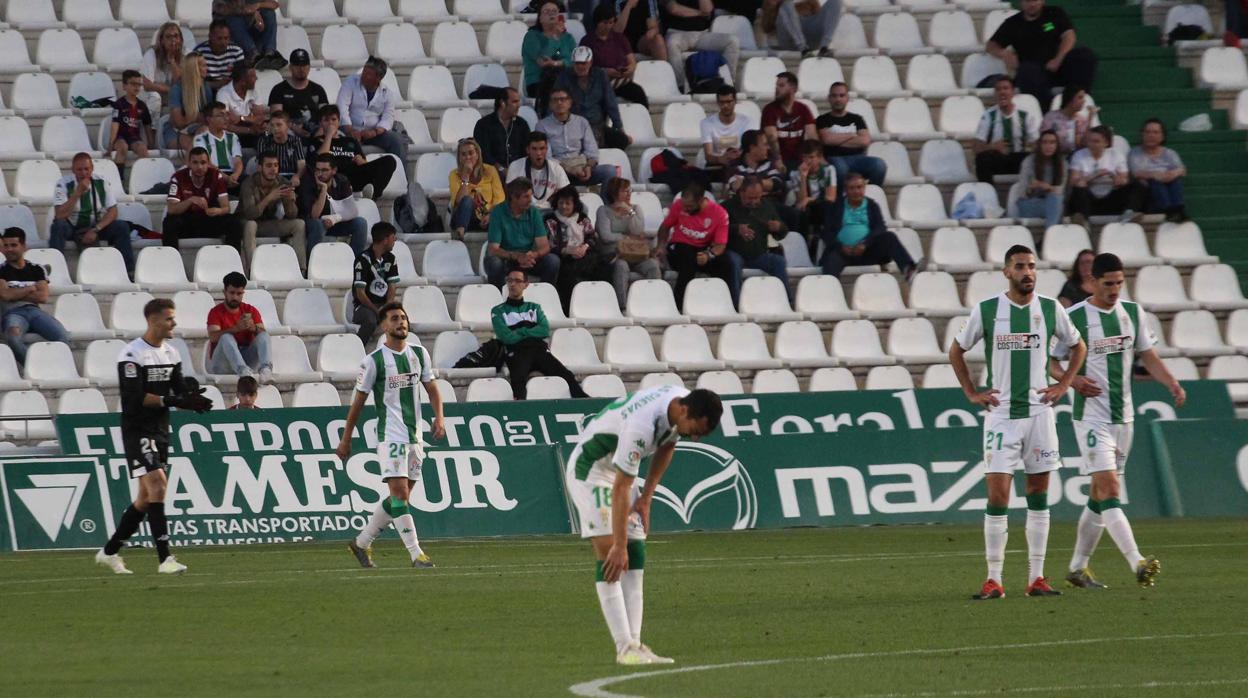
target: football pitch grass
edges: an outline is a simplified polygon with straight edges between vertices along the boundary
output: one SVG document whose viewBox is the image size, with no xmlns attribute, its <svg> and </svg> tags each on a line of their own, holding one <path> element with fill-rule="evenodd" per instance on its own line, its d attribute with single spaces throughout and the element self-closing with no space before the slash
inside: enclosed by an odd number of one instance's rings
<svg viewBox="0 0 1248 698">
<path fill-rule="evenodd" d="M 570 537 L 425 542 L 439 568 L 413 571 L 398 540 L 384 539 L 374 547 L 380 569 L 360 570 L 343 543 L 177 549 L 190 571 L 180 578 L 157 577 L 151 549 L 123 551 L 133 576 L 113 576 L 93 563 L 91 551 L 0 555 L 0 695 L 250 695 L 601 696 L 942 696 L 949 695 L 1248 696 L 1248 592 L 1244 590 L 1248 526 L 1244 520 L 1135 522 L 1143 550 L 1163 560 L 1156 588 L 1140 589 L 1106 534 L 1092 564 L 1109 591 L 1066 590 L 1061 598 L 1025 598 L 1026 556 L 1022 516 L 1014 516 L 1006 565 L 1006 599 L 988 602 L 969 600 L 983 579 L 982 534 L 978 526 L 919 526 L 654 535 L 648 547 L 644 641 L 678 661 L 674 666 L 618 667 L 596 598 L 588 543 Z M 1064 575 L 1073 542 L 1073 523 L 1054 525 L 1046 570 L 1055 583 Z"/>
</svg>

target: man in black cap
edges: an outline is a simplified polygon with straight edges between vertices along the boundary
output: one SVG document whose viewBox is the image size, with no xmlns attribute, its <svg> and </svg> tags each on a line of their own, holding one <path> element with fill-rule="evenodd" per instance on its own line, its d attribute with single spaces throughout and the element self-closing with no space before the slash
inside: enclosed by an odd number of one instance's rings
<svg viewBox="0 0 1248 698">
<path fill-rule="evenodd" d="M 271 107 L 278 107 L 289 116 L 291 131 L 306 141 L 319 127 L 318 115 L 321 107 L 329 103 L 326 92 L 322 86 L 309 80 L 310 66 L 310 56 L 305 49 L 297 49 L 291 52 L 289 63 L 289 77 L 284 81 L 274 86 L 269 94 L 268 103 Z"/>
</svg>

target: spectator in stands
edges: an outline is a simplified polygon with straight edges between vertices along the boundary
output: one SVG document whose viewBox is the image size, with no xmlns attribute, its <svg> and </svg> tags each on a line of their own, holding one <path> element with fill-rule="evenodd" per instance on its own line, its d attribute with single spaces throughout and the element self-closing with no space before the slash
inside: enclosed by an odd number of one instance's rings
<svg viewBox="0 0 1248 698">
<path fill-rule="evenodd" d="M 590 124 L 597 142 L 608 148 L 626 149 L 633 141 L 623 130 L 623 124 L 615 94 L 605 69 L 592 67 L 593 51 L 586 46 L 578 46 L 573 51 L 571 67 L 560 72 L 555 82 L 555 87 L 562 89 L 572 98 L 572 113 L 585 118 Z M 612 125 L 606 124 L 609 118 Z"/>
<path fill-rule="evenodd" d="M 221 102 L 212 102 L 206 106 L 205 111 L 207 118 L 208 129 L 193 138 L 193 146 L 203 148 L 209 155 L 211 164 L 227 178 L 228 189 L 235 190 L 244 173 L 240 137 L 227 129 L 229 118 L 226 107 Z"/>
<path fill-rule="evenodd" d="M 206 127 L 203 112 L 207 105 L 214 101 L 214 93 L 212 87 L 204 81 L 206 63 L 202 55 L 195 53 L 187 55 L 183 60 L 180 81 L 171 88 L 169 104 L 170 110 L 170 117 L 163 134 L 165 147 L 176 147 L 185 152 L 191 150 L 193 137 Z"/>
<path fill-rule="evenodd" d="M 1224 13 L 1226 30 L 1223 37 L 1224 44 L 1229 47 L 1240 48 L 1242 44 L 1242 39 L 1248 38 L 1248 4 L 1243 0 L 1225 0 Z"/>
<path fill-rule="evenodd" d="M 1060 291 L 1058 297 L 1059 302 L 1065 307 L 1070 307 L 1083 301 L 1094 294 L 1097 285 L 1092 273 L 1092 264 L 1096 255 L 1094 251 L 1089 249 L 1083 249 L 1077 255 L 1072 265 L 1066 281 Z"/>
<path fill-rule="evenodd" d="M 151 46 L 144 53 L 140 70 L 143 81 L 143 98 L 151 114 L 162 114 L 162 106 L 168 104 L 171 90 L 174 85 L 180 82 L 184 47 L 183 36 L 179 25 L 174 22 L 165 22 L 158 30 Z"/>
<path fill-rule="evenodd" d="M 63 252 L 66 242 L 71 241 L 81 250 L 105 242 L 119 251 L 129 272 L 133 273 L 134 263 L 129 226 L 118 218 L 117 194 L 107 179 L 94 175 L 94 166 L 90 153 L 78 152 L 72 159 L 71 174 L 64 176 L 56 183 L 52 197 L 54 219 L 51 224 L 49 246 Z"/>
<path fill-rule="evenodd" d="M 337 171 L 346 177 L 354 191 L 359 191 L 365 198 L 378 198 L 385 189 L 399 164 L 393 158 L 379 158 L 369 162 L 364 156 L 361 145 L 355 137 L 340 128 L 340 109 L 335 105 L 330 104 L 322 108 L 320 116 L 321 127 L 318 139 L 314 141 L 309 153 L 309 159 L 318 154 L 329 154 L 333 156 Z"/>
<path fill-rule="evenodd" d="M 286 79 L 273 87 L 268 96 L 268 103 L 272 109 L 279 108 L 289 116 L 291 131 L 301 139 L 310 139 L 319 126 L 319 116 L 322 108 L 329 103 L 324 87 L 309 79 L 310 69 L 310 57 L 306 49 L 296 49 L 290 53 L 289 73 Z"/>
<path fill-rule="evenodd" d="M 685 187 L 680 197 L 673 202 L 658 231 L 658 259 L 665 262 L 678 274 L 675 286 L 675 299 L 678 307 L 682 305 L 686 287 L 699 272 L 721 278 L 732 288 L 733 269 L 725 254 L 728 241 L 728 214 L 720 205 L 708 199 L 701 184 L 693 182 Z"/>
<path fill-rule="evenodd" d="M 25 231 L 17 227 L 7 227 L 0 235 L 0 249 L 3 253 L 5 263 L 0 266 L 0 324 L 3 328 L 4 338 L 19 364 L 24 364 L 27 352 L 24 334 L 31 333 L 39 335 L 46 341 L 68 343 L 70 338 L 68 333 L 59 321 L 38 306 L 49 300 L 49 286 L 46 272 L 41 265 L 27 262 L 24 256 L 27 248 Z"/>
<path fill-rule="evenodd" d="M 535 108 L 539 116 L 546 115 L 549 92 L 557 76 L 570 63 L 575 45 L 575 40 L 566 28 L 566 18 L 562 6 L 554 0 L 546 0 L 538 5 L 538 19 L 525 35 L 520 48 L 526 85 L 526 96 L 536 99 Z"/>
<path fill-rule="evenodd" d="M 882 187 L 888 166 L 883 159 L 865 154 L 871 138 L 866 122 L 862 116 L 848 111 L 849 95 L 848 86 L 843 82 L 835 82 L 829 88 L 828 96 L 830 111 L 816 118 L 815 126 L 819 139 L 823 143 L 825 157 L 836 170 L 837 181 L 844 182 L 851 171 L 861 174 L 871 183 Z"/>
<path fill-rule="evenodd" d="M 571 182 L 577 185 L 603 184 L 616 174 L 615 166 L 598 164 L 598 145 L 589 122 L 584 118 L 571 112 L 571 99 L 569 91 L 555 86 L 550 93 L 551 113 L 537 123 L 536 131 L 547 134 L 551 156 L 560 163 Z"/>
<path fill-rule="evenodd" d="M 1065 207 L 1066 188 L 1068 177 L 1068 166 L 1060 150 L 1058 136 L 1054 131 L 1046 130 L 1040 134 L 1035 150 L 1024 159 L 1019 170 L 1022 194 L 1016 202 L 1018 216 L 1026 218 L 1044 218 L 1046 227 L 1059 224 Z"/>
<path fill-rule="evenodd" d="M 370 56 L 360 73 L 350 76 L 344 80 L 337 96 L 337 104 L 340 114 L 341 126 L 346 132 L 364 145 L 377 147 L 399 159 L 399 163 L 406 163 L 407 143 L 405 137 L 394 130 L 394 108 L 401 98 L 382 82 L 388 71 L 388 64 L 382 59 Z"/>
<path fill-rule="evenodd" d="M 1078 224 L 1088 227 L 1088 217 L 1094 215 L 1122 215 L 1123 220 L 1134 220 L 1136 211 L 1142 207 L 1141 188 L 1130 181 L 1127 163 L 1124 157 L 1112 148 L 1113 133 L 1106 125 L 1091 128 L 1086 137 L 1087 147 L 1073 154 L 1070 164 L 1070 178 L 1071 188 L 1069 206 L 1072 217 Z"/>
<path fill-rule="evenodd" d="M 1038 138 L 1041 116 L 1016 108 L 1013 102 L 1015 93 L 1013 79 L 1001 74 L 994 82 L 995 105 L 985 110 L 980 118 L 971 148 L 975 155 L 976 174 L 980 182 L 992 183 L 994 175 L 1016 175 L 1028 151 Z"/>
<path fill-rule="evenodd" d="M 655 255 L 657 231 L 646 231 L 642 212 L 631 205 L 631 181 L 621 177 L 614 177 L 607 183 L 604 193 L 605 204 L 598 209 L 595 228 L 600 241 L 602 258 L 608 262 L 611 282 L 615 290 L 621 309 L 625 306 L 630 273 L 637 273 L 644 279 L 661 279 L 661 270 Z"/>
<path fill-rule="evenodd" d="M 508 182 L 505 188 L 506 200 L 491 211 L 487 239 L 487 252 L 482 264 L 489 283 L 500 287 L 509 271 L 518 270 L 536 275 L 545 283 L 555 284 L 559 275 L 560 257 L 553 252 L 540 210 L 532 205 L 533 187 L 528 179 L 521 177 Z"/>
<path fill-rule="evenodd" d="M 122 75 L 124 93 L 115 101 L 110 128 L 109 144 L 105 157 L 111 152 L 121 179 L 125 180 L 124 174 L 128 154 L 132 149 L 138 158 L 148 157 L 148 147 L 152 140 L 152 117 L 147 105 L 138 98 L 142 87 L 142 76 L 138 71 L 126 70 Z"/>
<path fill-rule="evenodd" d="M 217 92 L 216 99 L 225 106 L 228 123 L 226 129 L 238 135 L 243 147 L 255 148 L 257 137 L 265 133 L 269 110 L 266 105 L 258 103 L 254 90 L 257 78 L 255 68 L 246 63 L 240 63 L 235 65 L 231 75 L 231 82 L 224 86 Z"/>
<path fill-rule="evenodd" d="M 811 243 L 812 232 L 815 236 L 821 234 L 828 208 L 837 201 L 838 178 L 835 168 L 826 162 L 823 153 L 823 146 L 816 140 L 807 140 L 802 144 L 801 153 L 802 159 L 790 176 L 790 188 L 794 193 L 794 203 L 801 217 L 798 227 Z"/>
<path fill-rule="evenodd" d="M 895 234 L 887 230 L 879 205 L 865 196 L 866 180 L 860 173 L 850 173 L 844 181 L 845 196 L 831 206 L 824 225 L 823 234 L 825 250 L 821 263 L 824 273 L 838 277 L 844 268 L 851 265 L 876 265 L 894 261 L 908 282 L 918 270 L 917 265 Z"/>
<path fill-rule="evenodd" d="M 507 87 L 503 94 L 494 99 L 494 111 L 482 117 L 475 125 L 473 137 L 480 147 L 483 163 L 497 168 L 499 175 L 504 175 L 510 163 L 524 158 L 530 132 L 529 124 L 518 114 L 522 103 L 521 95 L 515 88 Z"/>
<path fill-rule="evenodd" d="M 560 267 L 556 286 L 565 312 L 569 309 L 572 290 L 578 282 L 592 280 L 601 280 L 606 277 L 605 262 L 598 236 L 575 187 L 569 186 L 557 191 L 552 199 L 552 208 L 543 215 L 551 248 L 560 255 Z"/>
<path fill-rule="evenodd" d="M 613 30 L 624 35 L 637 52 L 661 61 L 667 61 L 667 48 L 660 22 L 659 0 L 614 0 L 618 14 Z"/>
<path fill-rule="evenodd" d="M 1148 213 L 1164 213 L 1169 222 L 1179 222 L 1187 220 L 1184 200 L 1183 185 L 1186 169 L 1178 153 L 1165 146 L 1167 135 L 1163 122 L 1156 118 L 1150 118 L 1145 121 L 1141 130 L 1141 144 L 1132 148 L 1128 156 L 1129 169 L 1132 177 L 1148 191 L 1147 208 Z"/>
<path fill-rule="evenodd" d="M 570 181 L 562 166 L 548 157 L 548 140 L 546 134 L 539 130 L 529 134 L 525 158 L 516 160 L 509 165 L 506 178 L 508 183 L 520 178 L 527 179 L 531 183 L 532 205 L 542 209 L 549 209 L 554 193 L 569 185 Z"/>
<path fill-rule="evenodd" d="M 732 164 L 731 173 L 726 180 L 729 191 L 738 193 L 746 178 L 751 176 L 758 179 L 766 197 L 778 201 L 783 201 L 786 190 L 784 179 L 780 171 L 769 157 L 767 140 L 763 131 L 751 128 L 743 133 L 741 139 L 742 154 L 738 160 Z"/>
<path fill-rule="evenodd" d="M 729 66 L 730 82 L 735 82 L 738 70 L 740 43 L 735 35 L 710 31 L 714 9 L 711 0 L 666 0 L 663 4 L 663 23 L 666 29 L 667 58 L 675 73 L 678 86 L 688 88 L 684 63 L 684 54 L 688 51 L 712 51 L 720 53 Z"/>
<path fill-rule="evenodd" d="M 305 159 L 307 150 L 302 140 L 291 131 L 290 119 L 286 112 L 279 109 L 269 115 L 269 133 L 261 136 L 257 143 L 257 150 L 261 153 L 272 153 L 277 157 L 279 174 L 289 179 L 291 187 L 298 188 L 305 173 L 306 163 Z"/>
<path fill-rule="evenodd" d="M 279 157 L 274 152 L 262 152 L 258 159 L 259 165 L 257 173 L 246 180 L 241 186 L 238 213 L 244 222 L 243 233 L 243 259 L 245 268 L 250 268 L 258 237 L 277 237 L 294 247 L 301 269 L 306 270 L 306 252 L 305 223 L 299 217 L 295 188 L 288 179 L 280 175 Z"/>
<path fill-rule="evenodd" d="M 221 19 L 214 19 L 209 26 L 209 39 L 195 46 L 195 51 L 205 58 L 206 66 L 204 80 L 214 91 L 225 85 L 229 80 L 234 65 L 247 59 L 245 53 L 239 45 L 233 42 L 228 23 Z"/>
<path fill-rule="evenodd" d="M 299 212 L 304 221 L 308 253 L 328 235 L 336 237 L 348 237 L 351 248 L 357 256 L 362 254 L 368 243 L 369 230 L 367 221 L 359 215 L 352 193 L 352 187 L 346 177 L 338 172 L 335 159 L 330 153 L 321 153 L 314 157 L 313 176 L 304 178 L 297 190 Z"/>
<path fill-rule="evenodd" d="M 746 177 L 737 194 L 725 204 L 729 221 L 729 237 L 725 255 L 732 269 L 732 281 L 728 283 L 734 306 L 739 303 L 743 269 L 757 269 L 780 279 L 788 290 L 787 264 L 784 255 L 769 251 L 771 241 L 783 239 L 788 233 L 787 227 L 781 221 L 774 202 L 764 195 L 764 189 L 761 179 L 752 175 Z"/>
<path fill-rule="evenodd" d="M 456 239 L 463 239 L 466 230 L 483 231 L 488 229 L 491 211 L 506 200 L 497 169 L 483 165 L 479 146 L 474 139 L 462 139 L 457 146 L 457 167 L 448 174 L 451 197 L 451 228 Z"/>
<path fill-rule="evenodd" d="M 269 383 L 272 379 L 272 364 L 268 335 L 260 311 L 243 300 L 248 280 L 241 272 L 231 271 L 223 277 L 224 300 L 209 311 L 207 319 L 208 345 L 207 372 L 214 375 L 233 374 L 242 377 L 254 376 L 258 370 L 260 382 Z"/>
<path fill-rule="evenodd" d="M 507 299 L 491 310 L 492 324 L 495 335 L 504 346 L 503 359 L 507 366 L 514 399 L 523 401 L 527 395 L 527 382 L 531 373 L 538 372 L 544 375 L 563 378 L 567 382 L 572 398 L 588 397 L 573 374 L 550 351 L 546 341 L 550 334 L 549 323 L 540 305 L 525 301 L 523 295 L 528 286 L 527 276 L 522 269 L 512 269 L 506 275 Z"/>
<path fill-rule="evenodd" d="M 1004 61 L 1008 70 L 1013 72 L 1019 91 L 1035 96 L 1042 106 L 1049 103 L 1052 88 L 1076 83 L 1090 89 L 1094 82 L 1097 58 L 1090 48 L 1076 46 L 1076 32 L 1065 11 L 1059 7 L 1047 7 L 1044 0 L 1022 0 L 1019 12 L 1005 19 L 987 43 L 986 52 Z"/>
<path fill-rule="evenodd" d="M 785 172 L 792 171 L 802 158 L 800 150 L 804 141 L 819 139 L 815 127 L 815 117 L 807 106 L 797 100 L 798 78 L 791 72 L 785 71 L 776 75 L 775 99 L 762 109 L 762 128 L 767 137 L 772 159 L 778 168 Z M 829 0 L 830 3 L 839 3 L 839 0 Z"/>
<path fill-rule="evenodd" d="M 375 335 L 379 322 L 379 308 L 395 299 L 400 278 L 397 262 L 393 252 L 397 237 L 397 230 L 392 224 L 385 222 L 375 223 L 370 231 L 372 243 L 370 247 L 358 254 L 354 264 L 353 281 L 353 322 L 360 326 L 356 334 L 365 346 L 369 345 Z"/>
<path fill-rule="evenodd" d="M 191 149 L 187 166 L 175 172 L 171 180 L 167 200 L 167 207 L 162 229 L 162 245 L 178 248 L 181 238 L 221 238 L 224 243 L 241 251 L 242 221 L 231 212 L 228 192 L 228 178 L 211 164 L 207 150 L 198 146 Z"/>
<path fill-rule="evenodd" d="M 624 34 L 615 30 L 618 18 L 617 10 L 612 2 L 600 2 L 593 11 L 593 31 L 588 33 L 582 39 L 580 45 L 592 50 L 593 68 L 605 70 L 615 94 L 619 98 L 649 108 L 649 102 L 643 87 L 633 80 L 637 63 L 632 47 Z"/>
<path fill-rule="evenodd" d="M 254 409 L 260 409 L 256 403 L 258 396 L 259 384 L 255 377 L 251 376 L 241 376 L 238 380 L 236 387 L 236 403 L 227 409 L 231 410 Z"/>
<path fill-rule="evenodd" d="M 286 61 L 277 50 L 277 25 L 276 10 L 280 8 L 278 0 L 215 0 L 212 4 L 213 20 L 219 19 L 226 22 L 233 42 L 241 48 L 249 61 L 253 61 L 258 69 L 280 70 L 286 66 Z"/>
<path fill-rule="evenodd" d="M 764 33 L 775 40 L 774 47 L 783 50 L 800 51 L 803 58 L 817 54 L 820 58 L 832 56 L 831 41 L 841 17 L 841 0 L 826 0 L 822 5 L 816 0 L 764 0 L 760 22 Z"/>
<path fill-rule="evenodd" d="M 1094 106 L 1084 112 L 1087 99 L 1087 91 L 1078 85 L 1067 85 L 1063 90 L 1059 108 L 1051 110 L 1045 115 L 1040 127 L 1042 131 L 1053 130 L 1058 136 L 1061 153 L 1067 158 L 1075 151 L 1086 146 L 1085 137 L 1098 108 Z"/>
<path fill-rule="evenodd" d="M 742 137 L 749 130 L 756 127 L 747 116 L 735 113 L 737 98 L 735 89 L 730 86 L 723 86 L 716 92 L 717 113 L 705 117 L 700 123 L 701 144 L 708 171 L 714 181 L 725 181 L 733 164 L 742 156 Z"/>
</svg>

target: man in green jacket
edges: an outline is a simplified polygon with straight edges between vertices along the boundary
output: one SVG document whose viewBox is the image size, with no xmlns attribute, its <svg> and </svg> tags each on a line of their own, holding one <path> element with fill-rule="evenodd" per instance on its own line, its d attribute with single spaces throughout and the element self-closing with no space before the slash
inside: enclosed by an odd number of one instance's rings
<svg viewBox="0 0 1248 698">
<path fill-rule="evenodd" d="M 568 384 L 571 395 L 576 398 L 588 397 L 572 372 L 563 365 L 549 350 L 546 340 L 550 335 L 549 324 L 543 311 L 538 304 L 524 301 L 523 294 L 528 285 L 527 275 L 522 269 L 513 269 L 506 274 L 507 299 L 492 309 L 492 325 L 497 338 L 504 346 L 504 360 L 508 368 L 514 399 L 525 400 L 527 393 L 527 383 L 530 373 L 536 371 L 545 375 L 563 378 Z"/>
</svg>

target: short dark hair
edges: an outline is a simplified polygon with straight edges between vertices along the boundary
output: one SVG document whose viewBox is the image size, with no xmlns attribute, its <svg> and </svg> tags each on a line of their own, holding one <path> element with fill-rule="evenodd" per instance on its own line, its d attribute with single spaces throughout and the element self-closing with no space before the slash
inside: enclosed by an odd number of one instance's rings
<svg viewBox="0 0 1248 698">
<path fill-rule="evenodd" d="M 1110 253 L 1101 253 L 1094 257 L 1092 265 L 1092 277 L 1099 278 L 1110 272 L 1118 272 L 1125 271 L 1124 266 L 1121 260 L 1117 255 Z"/>
<path fill-rule="evenodd" d="M 195 146 L 189 151 L 188 155 L 188 159 L 193 158 L 198 155 L 201 155 L 205 157 L 209 157 L 208 151 L 205 147 L 201 146 Z"/>
<path fill-rule="evenodd" d="M 232 81 L 237 81 L 246 77 L 247 73 L 253 69 L 254 65 L 248 61 L 239 61 L 234 64 L 231 70 L 230 76 Z"/>
<path fill-rule="evenodd" d="M 170 299 L 166 298 L 156 298 L 144 304 L 143 312 L 145 319 L 147 319 L 160 314 L 167 310 L 175 308 L 174 302 Z"/>
<path fill-rule="evenodd" d="M 687 195 L 696 198 L 701 198 L 705 196 L 706 192 L 705 186 L 699 182 L 695 181 L 688 183 L 680 193 L 679 196 L 683 197 Z"/>
<path fill-rule="evenodd" d="M 254 395 L 258 394 L 258 389 L 259 385 L 257 379 L 252 376 L 243 376 L 238 379 L 236 390 L 238 394 Z"/>
<path fill-rule="evenodd" d="M 548 98 L 553 101 L 556 94 L 561 93 L 570 98 L 571 96 L 569 90 L 563 87 L 556 86 L 551 89 L 548 94 Z"/>
<path fill-rule="evenodd" d="M 1018 254 L 1028 254 L 1035 255 L 1034 251 L 1029 247 L 1025 245 L 1015 244 L 1006 251 L 1004 258 L 1004 264 L 1008 266 L 1012 257 Z"/>
<path fill-rule="evenodd" d="M 81 151 L 72 156 L 71 162 L 77 162 L 83 160 L 93 161 L 92 154 L 85 152 Z"/>
<path fill-rule="evenodd" d="M 778 73 L 775 77 L 786 80 L 792 86 L 796 87 L 799 83 L 797 75 L 790 71 L 785 71 Z"/>
<path fill-rule="evenodd" d="M 209 27 L 209 33 L 218 28 L 224 28 L 229 29 L 229 23 L 224 19 L 220 18 L 216 18 L 211 21 Z"/>
<path fill-rule="evenodd" d="M 257 157 L 257 163 L 262 165 L 265 160 L 270 159 L 278 160 L 280 163 L 280 159 L 277 153 L 273 151 L 265 151 L 260 153 Z"/>
<path fill-rule="evenodd" d="M 994 87 L 1002 82 L 1008 82 L 1013 88 L 1016 84 L 1013 78 L 1006 74 L 998 74 L 995 78 L 993 82 Z"/>
<path fill-rule="evenodd" d="M 323 119 L 331 115 L 341 118 L 341 114 L 336 104 L 327 104 L 322 106 L 318 112 L 318 121 Z"/>
<path fill-rule="evenodd" d="M 828 90 L 829 94 L 833 88 L 839 87 L 845 87 L 848 91 L 848 85 L 843 81 L 837 81 L 830 84 Z"/>
<path fill-rule="evenodd" d="M 867 179 L 862 173 L 850 171 L 845 178 L 846 185 L 851 182 L 860 180 L 865 182 Z"/>
<path fill-rule="evenodd" d="M 379 221 L 372 226 L 371 231 L 371 239 L 374 244 L 378 243 L 393 235 L 397 234 L 397 229 L 393 224 L 383 221 Z"/>
<path fill-rule="evenodd" d="M 1112 147 L 1114 134 L 1112 129 L 1108 126 L 1104 125 L 1099 125 L 1089 129 L 1088 134 L 1095 133 L 1106 139 L 1108 147 Z"/>
<path fill-rule="evenodd" d="M 17 238 L 20 242 L 24 244 L 26 240 L 26 233 L 24 229 L 15 226 L 11 226 L 4 229 L 2 233 L 0 233 L 0 238 Z"/>
<path fill-rule="evenodd" d="M 318 153 L 314 161 L 314 165 L 318 163 L 327 163 L 336 169 L 336 161 L 334 156 L 330 153 Z"/>
<path fill-rule="evenodd" d="M 127 69 L 122 72 L 121 79 L 123 83 L 127 82 L 132 79 L 138 78 L 141 79 L 142 75 L 139 71 L 131 69 Z"/>
<path fill-rule="evenodd" d="M 722 401 L 716 393 L 707 389 L 695 389 L 679 400 L 686 407 L 688 417 L 696 420 L 705 419 L 709 430 L 713 431 L 718 427 L 723 411 Z"/>
<path fill-rule="evenodd" d="M 765 140 L 765 135 L 763 131 L 758 129 L 749 129 L 744 132 L 741 137 L 741 144 L 742 150 L 746 150 L 754 146 L 761 139 Z"/>
<path fill-rule="evenodd" d="M 1168 135 L 1166 127 L 1164 123 L 1161 119 L 1154 117 L 1146 118 L 1141 126 L 1141 131 L 1149 125 L 1152 124 L 1156 124 L 1160 129 L 1162 133 L 1162 144 L 1164 145 L 1168 139 Z"/>
<path fill-rule="evenodd" d="M 732 96 L 735 100 L 737 96 L 737 92 L 735 87 L 731 85 L 723 85 L 716 90 L 716 98 L 724 96 Z"/>
<path fill-rule="evenodd" d="M 228 111 L 226 106 L 221 101 L 212 101 L 205 106 L 203 110 L 204 113 L 210 116 L 218 109 L 225 111 Z"/>
<path fill-rule="evenodd" d="M 1086 88 L 1081 85 L 1071 83 L 1064 87 L 1061 95 L 1060 108 L 1064 108 L 1070 104 L 1081 92 L 1086 92 Z"/>
<path fill-rule="evenodd" d="M 280 108 L 275 108 L 270 112 L 269 116 L 269 120 L 271 121 L 280 119 L 289 122 L 289 117 L 287 113 Z"/>
<path fill-rule="evenodd" d="M 382 305 L 377 312 L 378 321 L 383 321 L 391 311 L 396 310 L 402 311 L 406 316 L 406 311 L 402 303 L 396 300 L 392 300 Z"/>
<path fill-rule="evenodd" d="M 248 282 L 246 277 L 241 272 L 235 271 L 231 271 L 222 278 L 223 288 L 245 288 Z"/>
<path fill-rule="evenodd" d="M 762 187 L 762 179 L 756 175 L 751 174 L 743 176 L 738 192 L 742 192 L 748 188 L 756 186 Z"/>
<path fill-rule="evenodd" d="M 513 87 L 506 87 L 494 98 L 494 109 L 496 112 L 502 108 L 508 101 L 512 93 L 520 94 L 518 93 L 520 92 Z"/>
<path fill-rule="evenodd" d="M 544 132 L 535 130 L 529 133 L 527 140 L 527 144 L 530 144 L 538 142 L 548 142 L 548 137 Z"/>
<path fill-rule="evenodd" d="M 823 154 L 823 145 L 818 140 L 808 139 L 803 141 L 800 147 L 800 152 L 802 155 L 813 154 Z"/>
<path fill-rule="evenodd" d="M 519 177 L 508 182 L 505 186 L 505 194 L 507 199 L 510 200 L 523 194 L 524 192 L 533 190 L 532 183 L 527 177 Z"/>
</svg>

